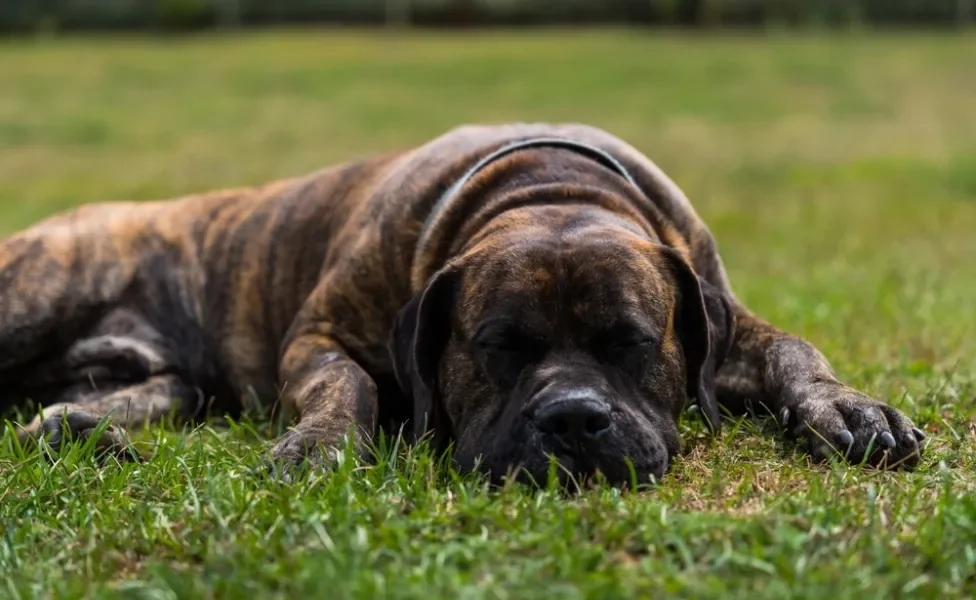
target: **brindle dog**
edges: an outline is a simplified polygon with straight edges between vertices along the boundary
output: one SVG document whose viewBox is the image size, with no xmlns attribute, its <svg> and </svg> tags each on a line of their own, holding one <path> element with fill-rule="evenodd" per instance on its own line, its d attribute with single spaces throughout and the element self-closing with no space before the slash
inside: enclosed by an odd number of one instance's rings
<svg viewBox="0 0 976 600">
<path fill-rule="evenodd" d="M 545 476 L 551 455 L 572 475 L 601 473 L 611 482 L 627 483 L 631 465 L 640 480 L 663 476 L 679 449 L 678 418 L 692 397 L 713 429 L 720 426 L 720 405 L 734 414 L 762 404 L 819 458 L 839 452 L 852 460 L 911 466 L 919 459 L 923 435 L 903 413 L 840 382 L 820 352 L 803 339 L 784 333 L 750 312 L 733 294 L 712 236 L 680 189 L 640 152 L 604 131 L 580 125 L 463 126 L 415 149 L 349 163 L 262 187 L 209 193 L 164 202 L 91 205 L 50 218 L 0 243 L 0 410 L 30 399 L 44 407 L 41 416 L 21 429 L 23 439 L 45 433 L 83 437 L 106 415 L 114 425 L 100 439 L 107 448 L 124 444 L 123 428 L 173 415 L 187 419 L 199 416 L 212 398 L 216 411 L 238 412 L 247 398 L 282 402 L 301 418 L 270 452 L 277 461 L 330 460 L 348 433 L 363 451 L 379 425 L 409 422 L 417 435 L 429 431 L 437 448 L 453 442 L 455 459 L 462 468 L 481 468 L 497 479 L 516 468 L 537 479 Z"/>
</svg>

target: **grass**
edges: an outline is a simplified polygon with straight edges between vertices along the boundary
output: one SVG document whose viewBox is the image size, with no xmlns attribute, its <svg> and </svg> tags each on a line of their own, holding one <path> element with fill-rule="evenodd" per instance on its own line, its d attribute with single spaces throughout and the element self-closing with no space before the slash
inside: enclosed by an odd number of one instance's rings
<svg viewBox="0 0 976 600">
<path fill-rule="evenodd" d="M 421 448 L 387 448 L 374 468 L 345 463 L 336 471 L 282 484 L 251 474 L 276 432 L 262 421 L 180 431 L 163 427 L 137 436 L 154 454 L 146 464 L 98 466 L 85 446 L 66 448 L 53 464 L 0 439 L 0 597 L 234 598 L 238 597 L 557 598 L 648 596 L 782 598 L 970 597 L 976 588 L 976 261 L 976 79 L 972 71 L 973 35 L 695 37 L 627 32 L 399 35 L 322 31 L 161 40 L 85 39 L 0 43 L 0 233 L 8 233 L 54 211 L 89 200 L 155 198 L 294 175 L 352 156 L 419 143 L 463 121 L 583 121 L 609 129 L 648 153 L 685 189 L 715 233 L 737 292 L 756 312 L 818 344 L 845 380 L 903 409 L 931 434 L 925 462 L 913 473 L 885 473 L 838 465 L 812 465 L 799 449 L 775 436 L 775 425 L 761 416 L 730 422 L 720 440 L 708 440 L 695 418 L 683 424 L 685 450 L 665 482 L 638 494 L 599 488 L 574 497 L 513 487 L 491 492 L 476 478 L 452 474 Z"/>
</svg>

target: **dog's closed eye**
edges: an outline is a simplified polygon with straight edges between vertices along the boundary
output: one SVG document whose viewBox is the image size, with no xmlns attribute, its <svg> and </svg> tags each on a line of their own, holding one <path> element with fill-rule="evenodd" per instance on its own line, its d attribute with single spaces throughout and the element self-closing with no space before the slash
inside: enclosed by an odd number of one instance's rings
<svg viewBox="0 0 976 600">
<path fill-rule="evenodd" d="M 481 329 L 475 337 L 474 341 L 476 346 L 483 351 L 522 354 L 540 354 L 545 351 L 546 341 L 541 337 L 528 334 L 510 326 L 504 325 L 499 326 L 490 325 Z"/>
<path fill-rule="evenodd" d="M 660 342 L 659 337 L 634 325 L 628 324 L 616 324 L 594 340 L 598 349 L 608 352 L 625 352 L 635 350 L 645 350 L 652 349 L 658 346 Z"/>
</svg>

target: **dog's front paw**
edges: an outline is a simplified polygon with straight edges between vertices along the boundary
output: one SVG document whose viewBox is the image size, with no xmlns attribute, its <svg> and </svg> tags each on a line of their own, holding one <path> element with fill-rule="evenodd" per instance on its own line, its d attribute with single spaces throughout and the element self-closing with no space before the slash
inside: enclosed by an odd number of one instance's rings
<svg viewBox="0 0 976 600">
<path fill-rule="evenodd" d="M 320 437 L 297 429 L 293 429 L 284 434 L 276 443 L 270 454 L 270 460 L 284 464 L 298 464 L 304 462 L 313 463 L 332 463 L 338 460 L 339 456 L 337 448 L 324 442 Z"/>
<path fill-rule="evenodd" d="M 309 432 L 296 428 L 285 433 L 275 444 L 265 462 L 265 466 L 271 474 L 289 479 L 310 469 L 330 469 L 342 461 L 347 448 L 359 449 L 360 444 L 358 438 L 350 445 L 344 436 L 331 443 L 319 433 Z"/>
<path fill-rule="evenodd" d="M 57 454 L 67 443 L 81 443 L 91 438 L 95 438 L 95 453 L 98 458 L 113 457 L 121 462 L 130 461 L 137 462 L 141 460 L 139 455 L 130 445 L 121 428 L 106 423 L 102 428 L 102 419 L 95 415 L 75 408 L 70 408 L 62 411 L 54 412 L 28 427 L 23 440 L 39 436 L 46 439 L 48 446 Z"/>
<path fill-rule="evenodd" d="M 779 410 L 778 420 L 793 436 L 806 438 L 810 453 L 820 460 L 839 455 L 856 464 L 864 463 L 885 468 L 911 468 L 919 462 L 926 437 L 902 412 L 842 384 L 821 382 L 794 391 L 791 404 Z"/>
</svg>

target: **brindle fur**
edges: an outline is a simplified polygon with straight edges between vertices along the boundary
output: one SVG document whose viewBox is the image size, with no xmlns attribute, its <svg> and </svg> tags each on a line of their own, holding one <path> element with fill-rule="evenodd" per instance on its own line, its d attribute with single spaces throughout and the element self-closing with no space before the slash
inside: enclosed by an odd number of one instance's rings
<svg viewBox="0 0 976 600">
<path fill-rule="evenodd" d="M 592 458 L 613 479 L 625 479 L 617 458 L 636 458 L 641 475 L 662 476 L 678 447 L 676 421 L 687 398 L 696 396 L 706 416 L 718 426 L 717 400 L 734 414 L 760 402 L 809 442 L 816 457 L 846 447 L 855 461 L 889 432 L 897 445 L 869 459 L 912 465 L 919 458 L 921 435 L 904 415 L 838 381 L 824 357 L 811 345 L 764 322 L 735 299 L 711 234 L 678 187 L 640 152 L 604 131 L 580 125 L 463 126 L 415 149 L 348 163 L 259 188 L 230 190 L 161 202 L 90 205 L 50 218 L 0 243 L 0 410 L 31 399 L 47 408 L 22 430 L 24 438 L 68 426 L 69 432 L 83 436 L 101 416 L 111 415 L 110 443 L 119 443 L 119 428 L 158 420 L 171 413 L 188 420 L 208 409 L 235 413 L 248 401 L 282 402 L 301 416 L 271 452 L 279 461 L 331 454 L 350 431 L 361 447 L 381 423 L 413 422 L 419 433 L 428 424 L 442 443 L 453 439 L 463 465 L 481 459 L 495 475 L 518 464 L 538 474 L 540 449 L 520 416 L 538 390 L 555 382 L 596 386 L 624 399 L 615 405 L 615 437 Z M 473 346 L 478 325 L 493 316 L 516 317 L 549 344 L 530 371 L 514 378 Z M 539 136 L 562 136 L 600 147 L 618 159 L 636 178 L 640 191 L 594 160 L 565 149 L 537 148 L 515 152 L 481 171 L 443 211 L 430 214 L 440 195 L 476 161 L 507 142 Z M 580 336 L 605 330 L 625 312 L 656 335 L 655 349 L 607 361 L 581 349 Z M 429 218 L 431 236 L 418 248 L 418 233 Z"/>
</svg>

